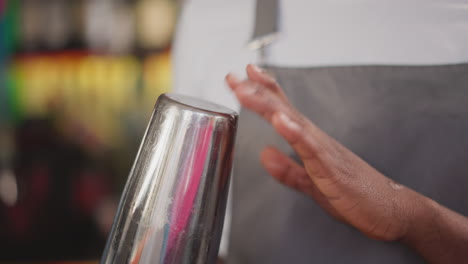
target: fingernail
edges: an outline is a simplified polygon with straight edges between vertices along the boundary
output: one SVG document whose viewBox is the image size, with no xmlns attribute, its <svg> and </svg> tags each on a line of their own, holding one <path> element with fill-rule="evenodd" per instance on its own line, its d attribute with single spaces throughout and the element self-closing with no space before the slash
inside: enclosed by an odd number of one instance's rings
<svg viewBox="0 0 468 264">
<path fill-rule="evenodd" d="M 265 71 L 261 68 L 253 64 L 251 64 L 253 70 L 259 73 L 264 73 Z"/>
<path fill-rule="evenodd" d="M 265 78 L 269 79 L 271 81 L 276 82 L 276 80 L 272 72 L 269 71 L 252 64 L 251 65 L 253 70 L 260 74 Z"/>
<path fill-rule="evenodd" d="M 269 170 L 273 170 L 278 171 L 284 168 L 284 165 L 280 163 L 276 162 L 265 162 L 264 166 Z"/>
<path fill-rule="evenodd" d="M 296 130 L 300 130 L 300 128 L 299 124 L 294 121 L 290 118 L 284 113 L 282 113 L 282 112 L 278 114 L 278 119 L 285 125 L 291 129 Z"/>
<path fill-rule="evenodd" d="M 226 75 L 225 79 L 228 81 L 236 84 L 239 83 L 239 80 L 234 74 L 230 73 Z"/>
</svg>

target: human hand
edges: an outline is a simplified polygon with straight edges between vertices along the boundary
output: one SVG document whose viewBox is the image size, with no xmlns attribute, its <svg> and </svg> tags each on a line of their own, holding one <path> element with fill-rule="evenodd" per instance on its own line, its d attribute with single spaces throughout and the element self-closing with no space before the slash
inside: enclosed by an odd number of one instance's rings
<svg viewBox="0 0 468 264">
<path fill-rule="evenodd" d="M 391 180 L 380 173 L 345 147 L 326 134 L 293 107 L 276 81 L 267 74 L 253 65 L 248 65 L 247 70 L 248 79 L 241 81 L 231 74 L 226 77 L 226 81 L 242 105 L 246 108 L 257 113 L 270 123 L 279 134 L 286 139 L 299 156 L 305 166 L 300 165 L 274 147 L 267 147 L 261 154 L 261 162 L 267 171 L 276 179 L 282 183 L 310 196 L 325 210 L 340 220 L 353 226 L 368 236 L 376 239 L 388 241 L 397 240 L 403 238 L 414 224 L 418 214 L 422 214 L 429 203 L 429 199 Z"/>
</svg>

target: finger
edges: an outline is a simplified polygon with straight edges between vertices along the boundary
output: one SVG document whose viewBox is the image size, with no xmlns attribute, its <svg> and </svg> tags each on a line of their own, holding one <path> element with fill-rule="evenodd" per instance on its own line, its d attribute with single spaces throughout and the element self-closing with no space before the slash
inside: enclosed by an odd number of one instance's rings
<svg viewBox="0 0 468 264">
<path fill-rule="evenodd" d="M 310 170 L 311 176 L 323 174 L 317 157 L 321 154 L 327 154 L 326 148 L 327 143 L 333 143 L 333 140 L 324 133 L 286 101 L 282 100 L 279 95 L 259 82 L 250 80 L 240 81 L 231 74 L 227 76 L 226 80 L 232 88 L 240 103 L 246 108 L 255 112 L 260 115 L 273 125 L 280 135 L 282 135 L 296 151 L 304 162 L 307 170 Z M 258 70 L 248 68 L 248 70 L 253 72 Z"/>
<path fill-rule="evenodd" d="M 328 136 L 319 129 L 305 117 L 291 106 L 288 102 L 281 100 L 279 96 L 269 89 L 257 82 L 249 80 L 240 82 L 232 75 L 227 75 L 227 82 L 232 88 L 240 103 L 246 108 L 255 112 L 260 115 L 273 125 L 279 134 L 287 140 L 289 144 L 293 147 L 303 161 L 307 170 L 311 176 L 322 177 L 325 175 L 321 167 L 319 158 L 320 154 L 328 154 L 323 146 L 327 146 L 326 142 L 331 141 Z"/>
<path fill-rule="evenodd" d="M 299 141 L 305 133 L 303 128 L 298 125 L 304 123 L 310 123 L 307 130 L 310 130 L 320 132 L 319 130 L 288 103 L 281 99 L 279 95 L 270 90 L 266 86 L 252 80 L 240 81 L 233 75 L 229 74 L 226 78 L 226 80 L 238 99 L 242 106 L 250 110 L 255 112 L 273 124 L 278 131 L 296 150 L 303 160 L 312 156 L 310 145 L 316 143 L 313 141 L 309 142 L 305 146 Z M 285 122 L 279 122 L 273 123 L 272 117 L 276 112 Z M 293 123 L 288 116 L 293 116 L 297 121 Z"/>
<path fill-rule="evenodd" d="M 261 156 L 261 162 L 264 167 L 267 171 L 270 174 L 277 180 L 282 183 L 290 187 L 299 191 L 313 196 L 314 197 L 318 197 L 319 194 L 312 181 L 303 167 L 286 155 L 273 147 L 267 147 L 262 151 Z"/>
<path fill-rule="evenodd" d="M 225 77 L 226 82 L 231 89 L 234 90 L 238 87 L 241 82 L 239 78 L 237 78 L 234 74 L 230 73 Z"/>
<path fill-rule="evenodd" d="M 287 100 L 287 98 L 280 86 L 273 77 L 266 73 L 266 71 L 253 64 L 250 64 L 246 67 L 247 77 L 253 81 L 258 82 L 266 87 L 275 93 L 276 93 L 284 99 Z"/>
<path fill-rule="evenodd" d="M 254 81 L 250 79 L 242 81 L 233 74 L 231 73 L 227 75 L 225 79 L 227 84 L 235 94 L 240 103 L 246 108 L 260 115 L 270 122 L 271 120 L 272 113 L 279 110 L 285 110 L 289 104 L 284 94 L 281 89 L 271 77 L 265 76 L 260 76 L 254 77 L 257 75 L 262 75 L 259 69 L 255 69 L 255 65 L 249 65 L 247 70 L 251 77 L 259 81 Z M 268 85 L 277 88 L 271 89 L 266 86 Z M 281 91 L 280 93 L 273 91 Z"/>
<path fill-rule="evenodd" d="M 271 122 L 271 117 L 274 112 L 281 111 L 287 111 L 288 105 L 279 96 L 268 89 L 263 85 L 259 83 L 250 80 L 246 80 L 237 85 L 233 90 L 237 98 L 243 107 L 255 112 L 264 118 L 269 122 Z"/>
<path fill-rule="evenodd" d="M 310 178 L 304 168 L 286 155 L 280 151 L 273 147 L 266 147 L 261 154 L 261 161 L 266 170 L 278 181 L 292 188 L 310 196 L 316 201 L 318 205 L 322 207 L 339 220 L 344 221 L 341 216 L 317 187 Z"/>
<path fill-rule="evenodd" d="M 272 125 L 281 136 L 286 139 L 300 157 L 303 162 L 307 172 L 311 177 L 324 178 L 327 174 L 323 166 L 329 158 L 329 152 L 327 147 L 330 140 L 324 133 L 299 113 L 295 112 L 291 112 L 288 114 L 285 112 L 276 112 L 272 117 Z"/>
<path fill-rule="evenodd" d="M 309 176 L 304 168 L 286 155 L 273 147 L 266 147 L 261 154 L 261 161 L 266 170 L 278 181 L 292 188 L 310 196 L 322 207 L 338 219 L 342 220 L 342 218 L 330 203 L 326 197 L 317 187 Z"/>
</svg>

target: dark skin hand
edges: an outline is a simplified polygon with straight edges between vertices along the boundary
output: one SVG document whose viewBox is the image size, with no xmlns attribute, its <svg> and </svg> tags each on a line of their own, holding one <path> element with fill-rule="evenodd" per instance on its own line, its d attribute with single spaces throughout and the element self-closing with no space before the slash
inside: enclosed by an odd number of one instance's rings
<svg viewBox="0 0 468 264">
<path fill-rule="evenodd" d="M 286 139 L 302 160 L 303 166 L 294 161 L 285 154 L 273 147 L 268 147 L 262 151 L 260 159 L 266 170 L 278 181 L 310 196 L 326 211 L 341 221 L 354 227 L 371 238 L 384 241 L 400 241 L 411 247 L 431 263 L 468 263 L 468 218 L 446 208 L 432 200 L 388 178 L 321 130 L 294 108 L 276 81 L 262 70 L 253 65 L 247 65 L 247 80 L 240 80 L 230 73 L 225 79 L 242 106 L 258 114 L 268 121 L 281 136 Z"/>
</svg>

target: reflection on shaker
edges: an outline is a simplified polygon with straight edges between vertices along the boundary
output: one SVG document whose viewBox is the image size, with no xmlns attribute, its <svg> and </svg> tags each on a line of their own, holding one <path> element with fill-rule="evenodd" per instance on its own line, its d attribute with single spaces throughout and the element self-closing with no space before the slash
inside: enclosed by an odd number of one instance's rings
<svg viewBox="0 0 468 264">
<path fill-rule="evenodd" d="M 166 94 L 159 97 L 123 194 L 122 198 L 101 263 L 212 263 L 216 260 L 226 203 L 229 179 L 231 169 L 233 148 L 237 123 L 237 116 L 233 111 L 218 105 L 188 97 L 172 94 Z"/>
</svg>

